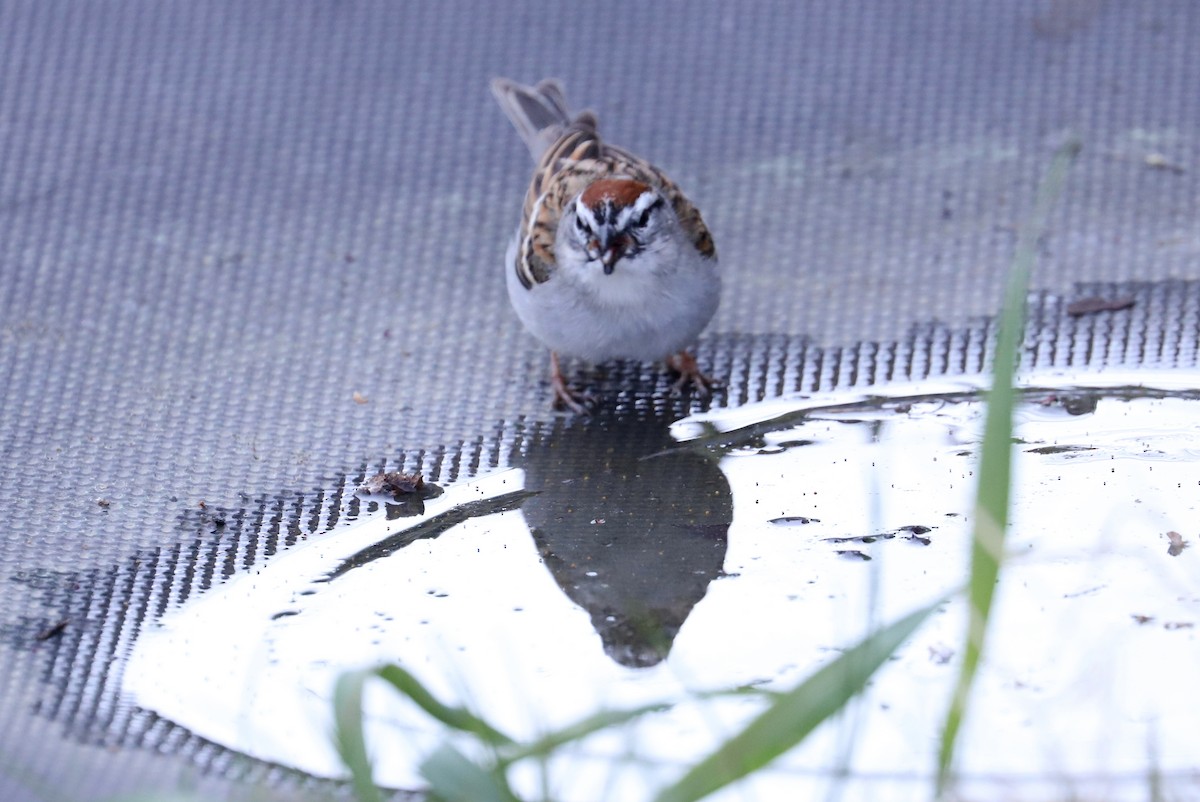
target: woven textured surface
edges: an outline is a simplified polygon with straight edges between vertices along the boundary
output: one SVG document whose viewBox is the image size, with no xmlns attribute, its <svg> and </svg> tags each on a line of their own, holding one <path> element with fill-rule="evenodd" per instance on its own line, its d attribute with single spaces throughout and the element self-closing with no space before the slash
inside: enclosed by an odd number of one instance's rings
<svg viewBox="0 0 1200 802">
<path fill-rule="evenodd" d="M 0 758 L 0 799 L 94 798 L 191 782 L 228 796 L 227 777 L 274 778 L 123 706 L 108 666 L 163 594 L 179 598 L 350 514 L 347 487 L 380 465 L 420 466 L 442 482 L 512 460 L 513 448 L 557 424 L 547 410 L 546 355 L 510 312 L 499 267 L 530 171 L 527 154 L 486 92 L 491 76 L 562 78 L 574 103 L 596 109 L 607 136 L 660 162 L 704 210 L 721 255 L 727 293 L 699 355 L 729 387 L 715 402 L 733 405 L 785 392 L 978 370 L 1017 230 L 1055 145 L 1074 134 L 1085 146 L 1042 246 L 1027 353 L 1035 365 L 1195 365 L 1200 314 L 1200 140 L 1200 97 L 1190 85 L 1200 17 L 1194 2 L 927 2 L 610 4 L 309 2 L 77 3 L 60 0 L 0 1 L 0 499 L 9 521 L 0 544 Z M 624 365 L 584 373 L 615 411 L 686 412 L 653 369 Z M 1087 295 L 1136 298 L 1130 310 L 1073 318 L 1065 305 Z"/>
</svg>

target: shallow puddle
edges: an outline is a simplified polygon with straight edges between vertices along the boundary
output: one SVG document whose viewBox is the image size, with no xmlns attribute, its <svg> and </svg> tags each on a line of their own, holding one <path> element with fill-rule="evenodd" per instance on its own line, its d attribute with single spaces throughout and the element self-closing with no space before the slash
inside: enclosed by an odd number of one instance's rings
<svg viewBox="0 0 1200 802">
<path fill-rule="evenodd" d="M 535 796 L 543 767 L 554 799 L 646 799 L 762 709 L 762 696 L 703 696 L 699 693 L 749 685 L 788 690 L 870 630 L 962 585 L 966 571 L 983 406 L 971 384 L 923 384 L 785 400 L 712 413 L 680 422 L 603 420 L 566 426 L 525 443 L 512 468 L 446 488 L 414 517 L 377 514 L 308 541 L 172 610 L 139 635 L 124 669 L 125 698 L 230 749 L 325 777 L 343 774 L 330 740 L 332 682 L 345 670 L 391 661 L 404 665 L 444 700 L 465 705 L 513 736 L 526 739 L 602 710 L 666 701 L 675 706 L 562 751 L 549 765 L 516 771 L 515 784 Z M 1193 792 L 1200 786 L 1193 738 L 1200 706 L 1200 574 L 1196 566 L 1200 489 L 1200 408 L 1189 375 L 1141 373 L 1029 379 L 1018 414 L 1013 522 L 987 653 L 960 749 L 960 791 L 970 799 L 1146 798 L 1153 787 Z M 966 606 L 956 597 L 906 644 L 852 707 L 794 751 L 722 798 L 798 799 L 838 790 L 844 799 L 928 799 L 940 728 L 958 667 Z M 368 732 L 379 783 L 394 787 L 420 787 L 415 765 L 448 734 L 380 685 L 367 692 Z"/>
</svg>

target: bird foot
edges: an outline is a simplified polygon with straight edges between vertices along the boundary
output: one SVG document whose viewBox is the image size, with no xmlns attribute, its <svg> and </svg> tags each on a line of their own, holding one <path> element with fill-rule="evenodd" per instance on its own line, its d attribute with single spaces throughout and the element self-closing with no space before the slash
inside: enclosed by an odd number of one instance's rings
<svg viewBox="0 0 1200 802">
<path fill-rule="evenodd" d="M 680 375 L 672 386 L 672 393 L 677 395 L 682 393 L 689 385 L 698 396 L 708 397 L 713 389 L 722 386 L 719 381 L 701 372 L 694 356 L 685 350 L 666 358 L 666 365 L 672 371 Z"/>
<path fill-rule="evenodd" d="M 584 392 L 572 389 L 567 383 L 561 371 L 557 353 L 551 351 L 551 384 L 553 393 L 552 402 L 552 408 L 557 409 L 566 408 L 577 414 L 586 415 L 590 413 L 589 407 L 594 401 L 591 395 Z"/>
</svg>

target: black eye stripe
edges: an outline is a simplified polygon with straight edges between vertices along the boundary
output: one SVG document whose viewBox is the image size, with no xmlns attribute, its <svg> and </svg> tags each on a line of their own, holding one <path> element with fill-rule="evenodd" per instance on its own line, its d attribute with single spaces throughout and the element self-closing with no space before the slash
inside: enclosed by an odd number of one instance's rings
<svg viewBox="0 0 1200 802">
<path fill-rule="evenodd" d="M 663 204 L 662 198 L 658 198 L 649 206 L 644 210 L 636 222 L 637 227 L 645 227 L 649 222 L 651 214 L 655 209 L 660 208 Z"/>
</svg>

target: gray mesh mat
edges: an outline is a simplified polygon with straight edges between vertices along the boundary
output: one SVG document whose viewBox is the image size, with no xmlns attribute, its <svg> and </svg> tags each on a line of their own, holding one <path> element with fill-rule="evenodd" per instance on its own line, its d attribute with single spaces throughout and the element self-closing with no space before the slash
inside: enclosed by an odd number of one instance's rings
<svg viewBox="0 0 1200 802">
<path fill-rule="evenodd" d="M 1117 4 L 1088 0 L 988 3 L 650 4 L 278 2 L 170 4 L 0 0 L 0 498 L 9 522 L 0 545 L 0 718 L 0 799 L 91 798 L 190 784 L 221 797 L 286 773 L 241 760 L 118 701 L 112 659 L 165 599 L 184 597 L 362 511 L 347 489 L 381 466 L 419 467 L 441 483 L 519 459 L 526 445 L 583 424 L 555 418 L 546 410 L 546 356 L 508 310 L 499 265 L 529 171 L 526 154 L 485 91 L 490 76 L 562 77 L 574 102 L 596 108 L 608 136 L 657 160 L 689 190 L 713 228 L 727 284 L 722 308 L 700 347 L 700 360 L 728 385 L 713 403 L 733 405 L 789 392 L 979 371 L 1016 232 L 1054 147 L 1069 134 L 1085 144 L 1040 255 L 1025 359 L 1030 366 L 1195 366 L 1200 330 L 1200 97 L 1193 90 L 1200 12 L 1190 0 Z M 575 366 L 602 398 L 605 418 L 682 415 L 699 402 L 669 397 L 666 380 L 644 365 Z M 1065 312 L 1069 301 L 1093 295 L 1133 298 L 1131 309 L 1075 317 Z"/>
</svg>

